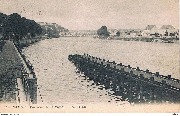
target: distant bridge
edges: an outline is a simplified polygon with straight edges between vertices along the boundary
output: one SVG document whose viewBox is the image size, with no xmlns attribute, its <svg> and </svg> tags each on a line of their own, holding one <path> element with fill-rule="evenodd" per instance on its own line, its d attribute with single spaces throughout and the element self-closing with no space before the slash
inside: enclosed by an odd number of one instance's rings
<svg viewBox="0 0 180 116">
<path fill-rule="evenodd" d="M 123 63 L 118 64 L 113 61 L 114 62 L 107 61 L 104 59 L 99 58 L 91 56 L 87 54 L 81 55 L 76 54 L 74 55 L 69 55 L 68 59 L 77 67 L 79 73 L 81 73 L 85 75 L 89 80 L 93 80 L 97 85 L 104 85 L 106 90 L 107 89 L 111 89 L 114 93 L 114 95 L 122 96 L 122 100 L 128 100 L 130 103 L 135 102 L 133 103 L 148 102 L 180 102 L 180 80 L 173 78 L 171 78 L 171 75 L 166 76 L 162 75 L 159 74 L 159 72 L 153 73 L 148 70 L 144 71 L 139 68 L 140 67 L 134 68 L 133 69 L 130 65 L 126 66 L 122 64 Z"/>
</svg>

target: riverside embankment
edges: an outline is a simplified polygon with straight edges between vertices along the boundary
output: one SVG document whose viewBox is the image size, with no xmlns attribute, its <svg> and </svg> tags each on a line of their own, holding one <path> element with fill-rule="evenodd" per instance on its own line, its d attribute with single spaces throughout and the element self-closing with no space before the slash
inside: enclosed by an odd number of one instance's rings
<svg viewBox="0 0 180 116">
<path fill-rule="evenodd" d="M 1 101 L 10 101 L 14 102 L 15 99 L 16 101 L 16 86 L 17 76 L 21 74 L 20 73 L 21 65 L 22 65 L 20 60 L 12 43 L 13 42 L 8 41 L 4 41 L 3 40 L 4 44 L 2 47 L 2 51 L 0 53 L 0 85 L 0 93 Z"/>
<path fill-rule="evenodd" d="M 1 41 L 0 50 L 1 50 L 0 55 L 0 100 L 3 102 L 13 102 L 13 103 L 17 102 L 18 104 L 22 104 L 37 103 L 37 79 L 35 74 L 33 70 L 33 66 L 31 64 L 21 52 L 21 48 L 25 46 L 27 46 L 33 43 L 40 41 L 39 39 L 35 39 L 31 40 L 26 40 L 15 42 L 9 40 Z"/>
</svg>

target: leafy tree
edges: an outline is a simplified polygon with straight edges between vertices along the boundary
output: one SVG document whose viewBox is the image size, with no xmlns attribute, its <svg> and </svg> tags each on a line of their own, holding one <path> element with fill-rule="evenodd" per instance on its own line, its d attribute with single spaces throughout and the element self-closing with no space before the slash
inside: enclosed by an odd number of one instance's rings
<svg viewBox="0 0 180 116">
<path fill-rule="evenodd" d="M 6 14 L 0 13 L 0 41 L 2 39 L 2 35 L 3 27 L 3 22 L 6 20 L 7 16 Z"/>
<path fill-rule="evenodd" d="M 120 36 L 120 32 L 118 31 L 116 34 L 117 38 L 118 37 Z"/>
<path fill-rule="evenodd" d="M 3 21 L 2 26 L 3 30 L 2 28 L 3 37 L 5 38 L 9 38 L 20 39 L 23 37 L 27 36 L 29 33 L 33 38 L 36 35 L 40 34 L 42 31 L 42 30 L 39 24 L 37 24 L 34 20 L 30 20 L 20 16 L 19 14 L 15 13 L 14 13 L 10 15 Z"/>
<path fill-rule="evenodd" d="M 0 13 L 0 28 L 2 28 L 2 25 L 5 20 L 6 20 L 7 16 L 6 14 Z M 0 30 L 0 32 L 1 32 L 1 31 Z"/>
<path fill-rule="evenodd" d="M 97 33 L 100 38 L 106 38 L 110 36 L 106 26 L 102 26 L 101 28 L 97 30 Z"/>
<path fill-rule="evenodd" d="M 15 36 L 16 37 L 20 35 L 21 35 L 21 26 L 22 28 L 21 24 L 21 20 L 20 22 L 21 16 L 16 13 L 14 13 L 12 14 L 6 17 L 8 18 L 4 21 L 3 26 L 3 36 L 6 37 L 11 37 Z"/>
</svg>

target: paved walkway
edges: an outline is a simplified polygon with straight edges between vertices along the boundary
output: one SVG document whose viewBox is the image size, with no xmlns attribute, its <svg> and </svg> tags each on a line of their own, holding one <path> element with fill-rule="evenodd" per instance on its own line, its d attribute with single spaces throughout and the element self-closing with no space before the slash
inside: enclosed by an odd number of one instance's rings
<svg viewBox="0 0 180 116">
<path fill-rule="evenodd" d="M 22 82 L 20 78 L 17 78 L 17 88 L 18 90 L 16 95 L 18 96 L 16 96 L 17 100 L 17 104 L 20 105 L 29 105 L 27 104 L 31 105 L 30 104 L 29 100 L 25 100 L 30 98 L 26 98 L 26 95 L 23 88 Z"/>
</svg>

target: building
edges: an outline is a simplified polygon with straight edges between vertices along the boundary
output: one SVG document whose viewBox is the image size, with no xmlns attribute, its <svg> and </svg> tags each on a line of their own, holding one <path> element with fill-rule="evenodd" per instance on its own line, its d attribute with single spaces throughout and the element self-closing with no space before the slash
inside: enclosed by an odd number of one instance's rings
<svg viewBox="0 0 180 116">
<path fill-rule="evenodd" d="M 173 38 L 171 37 L 177 38 L 179 34 L 177 29 L 176 29 L 171 25 L 163 25 L 159 30 L 159 34 L 163 36 L 161 37 L 167 38 L 165 37 L 170 38 L 170 37 Z"/>
<path fill-rule="evenodd" d="M 164 25 L 160 28 L 157 28 L 156 25 L 148 25 L 142 32 L 142 34 L 141 32 L 142 37 L 153 38 L 179 38 L 179 31 L 176 29 L 171 25 Z"/>
<path fill-rule="evenodd" d="M 40 22 L 37 24 L 41 25 L 41 27 L 43 30 L 42 35 L 47 35 L 49 37 L 60 37 L 58 36 L 63 35 L 67 33 L 68 31 L 68 29 L 66 29 L 63 27 L 55 23 Z"/>
<path fill-rule="evenodd" d="M 116 29 L 108 29 L 108 33 L 109 32 L 111 37 L 114 37 L 118 34 L 115 34 L 119 31 Z"/>
<path fill-rule="evenodd" d="M 154 34 L 158 33 L 158 27 L 157 29 L 156 25 L 149 25 L 144 29 L 146 30 L 143 30 L 141 34 L 143 38 L 144 37 L 152 37 L 152 35 L 156 35 Z"/>
</svg>

